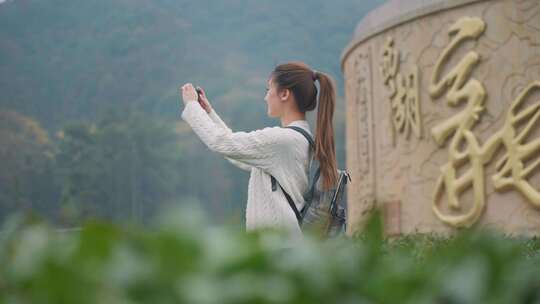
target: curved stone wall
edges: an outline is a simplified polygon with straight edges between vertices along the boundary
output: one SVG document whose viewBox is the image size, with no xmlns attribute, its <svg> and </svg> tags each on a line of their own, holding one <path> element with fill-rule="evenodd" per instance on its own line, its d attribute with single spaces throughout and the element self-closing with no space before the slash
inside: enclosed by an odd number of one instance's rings
<svg viewBox="0 0 540 304">
<path fill-rule="evenodd" d="M 389 2 L 371 13 L 359 23 L 351 42 L 342 53 L 341 62 L 345 80 L 345 95 L 347 103 L 347 164 L 352 180 L 347 193 L 349 208 L 349 235 L 361 226 L 370 209 L 379 205 L 384 211 L 387 234 L 404 234 L 416 232 L 450 233 L 461 227 L 477 225 L 492 227 L 509 233 L 538 234 L 540 228 L 540 0 L 444 1 L 396 0 Z"/>
</svg>

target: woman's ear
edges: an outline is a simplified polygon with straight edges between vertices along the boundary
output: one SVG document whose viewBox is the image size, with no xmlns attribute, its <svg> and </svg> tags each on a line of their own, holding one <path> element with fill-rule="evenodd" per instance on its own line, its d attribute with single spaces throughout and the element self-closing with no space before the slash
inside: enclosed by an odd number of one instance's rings
<svg viewBox="0 0 540 304">
<path fill-rule="evenodd" d="M 287 100 L 289 96 L 290 92 L 290 90 L 288 89 L 284 89 L 280 94 L 280 99 L 283 101 Z"/>
</svg>

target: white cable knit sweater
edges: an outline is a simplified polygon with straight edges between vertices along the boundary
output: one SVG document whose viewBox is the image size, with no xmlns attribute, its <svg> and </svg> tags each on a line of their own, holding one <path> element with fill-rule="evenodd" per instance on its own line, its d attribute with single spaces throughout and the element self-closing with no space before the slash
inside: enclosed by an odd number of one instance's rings
<svg viewBox="0 0 540 304">
<path fill-rule="evenodd" d="M 239 168 L 250 171 L 246 212 L 246 230 L 252 230 L 262 227 L 271 226 L 285 228 L 294 239 L 301 238 L 302 234 L 294 213 L 279 185 L 276 191 L 272 192 L 270 174 L 274 176 L 279 183 L 295 202 L 296 207 L 300 210 L 304 206 L 303 193 L 308 189 L 308 172 L 309 160 L 312 155 L 308 142 L 304 136 L 295 130 L 278 127 L 269 127 L 249 132 L 232 132 L 213 109 L 208 115 L 196 100 L 187 102 L 181 116 L 191 127 L 210 150 L 220 153 L 228 160 Z M 298 120 L 288 124 L 303 128 L 311 135 L 307 120 Z"/>
</svg>

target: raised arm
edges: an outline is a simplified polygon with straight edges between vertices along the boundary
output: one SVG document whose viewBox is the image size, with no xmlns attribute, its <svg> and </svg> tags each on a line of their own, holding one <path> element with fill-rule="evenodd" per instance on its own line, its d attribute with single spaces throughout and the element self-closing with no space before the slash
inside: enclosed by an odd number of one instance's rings
<svg viewBox="0 0 540 304">
<path fill-rule="evenodd" d="M 209 116 L 212 120 L 216 124 L 222 128 L 226 131 L 230 133 L 233 133 L 231 129 L 227 126 L 219 116 L 214 110 L 215 109 L 211 109 L 210 113 L 208 113 Z M 228 161 L 242 170 L 251 171 L 252 167 L 252 166 L 248 165 L 236 160 L 232 159 L 227 156 L 224 156 Z"/>
<path fill-rule="evenodd" d="M 269 128 L 248 132 L 232 132 L 229 128 L 218 127 L 206 113 L 196 100 L 192 100 L 187 102 L 181 116 L 192 128 L 199 137 L 211 150 L 219 153 L 231 159 L 269 171 L 275 166 L 275 162 L 280 151 L 284 147 L 280 143 L 280 127 Z"/>
</svg>

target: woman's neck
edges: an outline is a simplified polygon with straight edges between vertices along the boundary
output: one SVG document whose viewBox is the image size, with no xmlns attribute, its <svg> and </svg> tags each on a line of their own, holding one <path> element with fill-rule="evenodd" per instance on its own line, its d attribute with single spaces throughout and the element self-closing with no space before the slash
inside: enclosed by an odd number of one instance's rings
<svg viewBox="0 0 540 304">
<path fill-rule="evenodd" d="M 305 113 L 295 112 L 291 112 L 286 114 L 281 117 L 281 123 L 282 127 L 284 127 L 288 126 L 291 122 L 299 120 L 306 120 Z"/>
</svg>

